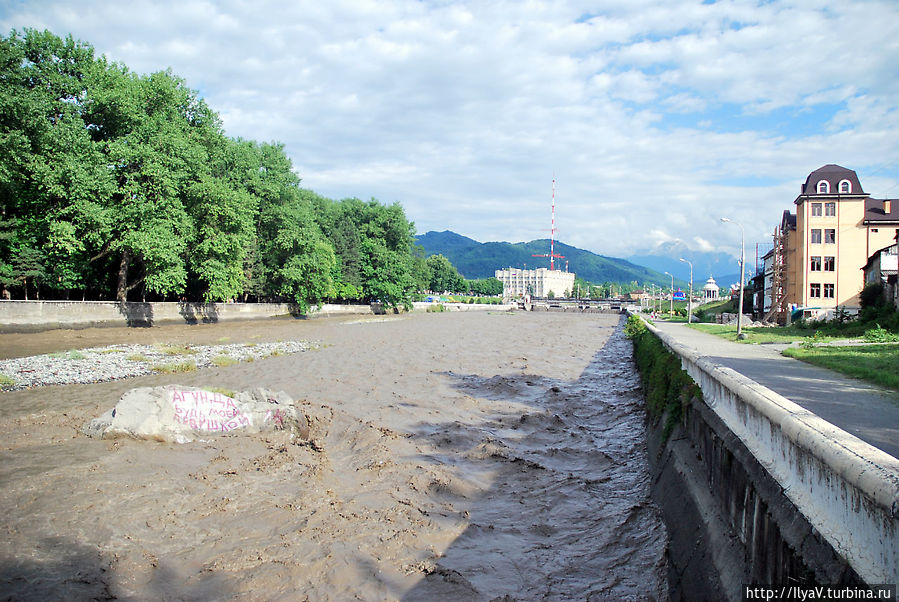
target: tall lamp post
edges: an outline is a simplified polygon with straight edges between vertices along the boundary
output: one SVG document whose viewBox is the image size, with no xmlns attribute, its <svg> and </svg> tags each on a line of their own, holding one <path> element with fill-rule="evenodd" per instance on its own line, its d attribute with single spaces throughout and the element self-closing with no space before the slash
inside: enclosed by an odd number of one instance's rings
<svg viewBox="0 0 899 602">
<path fill-rule="evenodd" d="M 673 317 L 673 275 L 666 271 L 665 274 L 670 276 L 671 278 L 671 287 L 670 292 L 671 290 L 670 299 L 670 304 L 669 315 Z"/>
<path fill-rule="evenodd" d="M 680 261 L 688 264 L 690 268 L 689 295 L 687 303 L 688 307 L 688 324 L 692 324 L 692 304 L 693 282 L 693 267 L 691 262 L 683 258 L 680 258 Z"/>
<path fill-rule="evenodd" d="M 719 220 L 723 222 L 733 223 L 739 226 L 741 230 L 741 250 L 740 265 L 741 269 L 738 313 L 737 336 L 738 340 L 744 338 L 742 331 L 742 319 L 744 292 L 745 266 L 745 231 L 741 223 L 739 223 L 724 217 Z"/>
</svg>

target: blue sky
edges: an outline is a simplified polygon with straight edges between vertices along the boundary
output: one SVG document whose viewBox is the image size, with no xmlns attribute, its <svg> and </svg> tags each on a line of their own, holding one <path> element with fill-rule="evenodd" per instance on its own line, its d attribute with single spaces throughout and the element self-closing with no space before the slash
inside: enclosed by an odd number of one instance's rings
<svg viewBox="0 0 899 602">
<path fill-rule="evenodd" d="M 0 1 L 0 27 L 5 32 L 27 26 L 88 41 L 100 52 L 142 74 L 170 68 L 196 89 L 221 116 L 228 135 L 283 143 L 306 187 L 333 198 L 356 197 L 400 202 L 420 232 L 449 229 L 481 241 L 522 241 L 548 236 L 552 179 L 555 175 L 557 238 L 604 255 L 624 256 L 678 239 L 695 250 L 721 249 L 739 255 L 739 229 L 719 222 L 722 215 L 744 224 L 748 244 L 765 243 L 811 171 L 831 162 L 856 170 L 866 191 L 879 198 L 899 195 L 899 1 L 800 0 L 793 2 L 623 0 L 608 2 L 226 1 L 103 2 L 88 0 Z"/>
</svg>

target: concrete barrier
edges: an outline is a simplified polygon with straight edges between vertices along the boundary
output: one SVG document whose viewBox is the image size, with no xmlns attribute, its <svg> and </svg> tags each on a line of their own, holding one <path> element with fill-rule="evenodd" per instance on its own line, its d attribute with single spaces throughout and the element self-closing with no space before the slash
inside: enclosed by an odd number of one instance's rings
<svg viewBox="0 0 899 602">
<path fill-rule="evenodd" d="M 647 323 L 648 328 L 680 359 L 684 369 L 701 388 L 705 403 L 739 439 L 782 488 L 784 494 L 808 521 L 868 584 L 896 584 L 899 580 L 899 460 L 869 445 L 771 390 L 758 384 L 729 368 L 719 365 Z"/>
<path fill-rule="evenodd" d="M 429 308 L 443 305 L 443 311 L 508 311 L 517 307 L 516 305 L 506 304 L 475 304 L 448 302 L 413 302 L 413 310 L 418 311 L 428 311 Z"/>
<path fill-rule="evenodd" d="M 149 326 L 166 323 L 213 323 L 221 321 L 263 319 L 282 316 L 305 317 L 321 317 L 348 314 L 372 314 L 372 307 L 368 305 L 350 305 L 326 304 L 319 308 L 312 308 L 307 315 L 300 313 L 297 305 L 284 303 L 248 303 L 134 302 L 120 303 L 112 301 L 0 301 L 0 332 L 23 332 L 67 328 L 80 328 L 96 326 Z"/>
</svg>

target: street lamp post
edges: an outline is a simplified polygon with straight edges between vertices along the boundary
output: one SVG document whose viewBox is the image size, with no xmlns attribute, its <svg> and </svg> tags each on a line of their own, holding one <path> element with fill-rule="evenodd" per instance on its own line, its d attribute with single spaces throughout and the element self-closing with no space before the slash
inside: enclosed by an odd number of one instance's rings
<svg viewBox="0 0 899 602">
<path fill-rule="evenodd" d="M 688 303 L 688 324 L 692 324 L 692 304 L 693 282 L 693 266 L 691 262 L 683 258 L 680 258 L 680 261 L 688 264 L 690 268 L 689 295 L 687 303 Z"/>
<path fill-rule="evenodd" d="M 741 230 L 741 248 L 740 267 L 741 267 L 739 300 L 738 313 L 737 336 L 738 339 L 743 339 L 742 326 L 743 301 L 744 297 L 745 262 L 745 231 L 741 223 L 739 223 L 724 217 L 722 217 L 719 221 L 733 223 L 739 226 Z"/>
<path fill-rule="evenodd" d="M 671 278 L 670 300 L 670 304 L 669 315 L 673 317 L 673 279 L 674 279 L 673 275 L 666 271 L 665 274 L 670 276 Z"/>
</svg>

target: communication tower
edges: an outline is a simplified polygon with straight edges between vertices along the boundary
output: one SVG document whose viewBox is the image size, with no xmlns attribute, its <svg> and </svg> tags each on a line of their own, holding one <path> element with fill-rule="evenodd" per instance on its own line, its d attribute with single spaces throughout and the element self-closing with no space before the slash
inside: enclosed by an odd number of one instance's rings
<svg viewBox="0 0 899 602">
<path fill-rule="evenodd" d="M 550 228 L 551 237 L 550 254 L 533 254 L 534 257 L 550 257 L 550 270 L 554 272 L 554 259 L 559 258 L 561 259 L 565 257 L 554 253 L 554 247 L 555 221 L 554 217 L 555 209 L 555 178 L 553 175 L 552 186 L 552 207 L 551 230 Z"/>
</svg>

